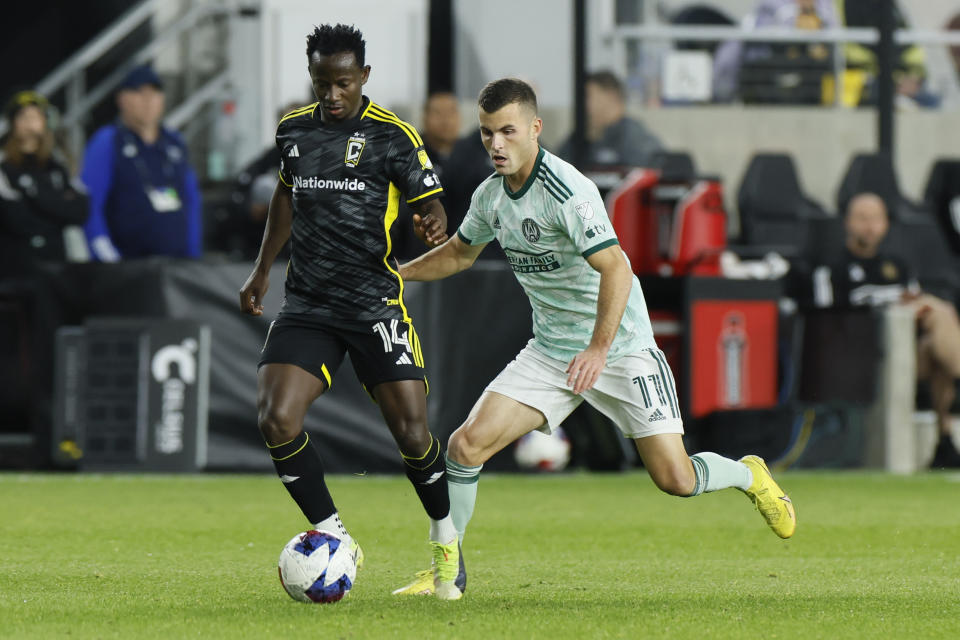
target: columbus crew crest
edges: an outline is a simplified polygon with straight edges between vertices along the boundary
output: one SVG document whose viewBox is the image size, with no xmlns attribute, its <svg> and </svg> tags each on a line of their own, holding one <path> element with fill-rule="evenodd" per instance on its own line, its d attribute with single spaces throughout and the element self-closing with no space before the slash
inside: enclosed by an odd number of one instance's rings
<svg viewBox="0 0 960 640">
<path fill-rule="evenodd" d="M 364 135 L 360 132 L 356 132 L 353 136 L 348 139 L 345 155 L 345 165 L 349 167 L 357 167 L 359 160 L 366 143 Z"/>
<path fill-rule="evenodd" d="M 424 149 L 417 150 L 417 156 L 423 170 L 432 170 L 434 167 L 427 153 Z"/>
</svg>

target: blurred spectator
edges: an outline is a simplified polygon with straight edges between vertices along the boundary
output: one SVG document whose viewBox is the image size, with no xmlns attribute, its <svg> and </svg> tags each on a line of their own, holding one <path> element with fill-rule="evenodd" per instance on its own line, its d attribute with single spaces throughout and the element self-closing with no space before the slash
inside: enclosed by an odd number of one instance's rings
<svg viewBox="0 0 960 640">
<path fill-rule="evenodd" d="M 0 423 L 27 425 L 44 445 L 51 414 L 51 395 L 54 365 L 54 333 L 62 318 L 56 275 L 41 267 L 45 262 L 62 262 L 68 257 L 64 233 L 70 226 L 83 224 L 88 214 L 88 200 L 83 186 L 71 178 L 65 161 L 58 157 L 53 138 L 53 108 L 43 96 L 31 91 L 23 91 L 14 95 L 3 112 L 9 129 L 0 152 L 0 307 L 4 308 L 0 325 L 0 405 L 3 411 Z M 83 248 L 82 233 L 77 226 L 80 244 Z"/>
<path fill-rule="evenodd" d="M 926 55 L 922 47 L 914 45 L 895 44 L 895 54 L 896 66 L 894 78 L 896 87 L 896 104 L 899 109 L 937 108 L 940 103 L 940 97 L 930 92 L 926 86 Z M 851 43 L 844 46 L 844 55 L 848 69 L 860 71 L 866 75 L 865 87 L 860 104 L 870 104 L 876 101 L 875 79 L 878 72 L 877 44 L 865 45 Z M 878 28 L 879 18 L 875 0 L 845 0 L 842 4 L 844 21 L 845 26 L 852 28 Z M 894 4 L 895 29 L 903 29 L 907 27 L 906 20 L 898 7 Z"/>
<path fill-rule="evenodd" d="M 610 71 L 600 71 L 587 75 L 586 83 L 587 148 L 581 156 L 583 166 L 622 166 L 649 167 L 654 165 L 655 156 L 663 148 L 660 140 L 640 122 L 626 116 L 626 96 L 624 87 L 620 80 Z M 557 154 L 570 162 L 574 156 L 573 140 L 572 136 L 559 147 Z"/>
<path fill-rule="evenodd" d="M 207 250 L 222 251 L 235 260 L 252 260 L 257 256 L 262 239 L 269 205 L 276 183 L 281 161 L 281 152 L 275 144 L 270 144 L 264 151 L 239 172 L 230 188 L 229 201 L 224 206 L 214 207 L 212 224 L 205 230 Z M 286 114 L 305 105 L 300 101 L 283 106 L 276 116 L 278 121 Z M 281 252 L 281 259 L 288 250 L 286 246 Z"/>
<path fill-rule="evenodd" d="M 757 42 L 727 41 L 717 49 L 714 64 L 714 100 L 722 102 L 731 101 L 738 97 L 741 78 L 741 70 L 744 64 L 771 58 L 776 55 L 791 59 L 805 58 L 816 61 L 826 61 L 829 55 L 829 48 L 822 44 L 799 45 L 785 42 L 783 46 Z M 754 10 L 743 19 L 742 26 L 746 29 L 759 29 L 773 27 L 784 27 L 805 30 L 816 30 L 836 27 L 837 23 L 832 0 L 760 0 Z"/>
<path fill-rule="evenodd" d="M 199 258 L 201 254 L 201 205 L 196 176 L 188 163 L 187 150 L 180 136 L 161 124 L 165 103 L 162 81 L 152 68 L 144 66 L 133 69 L 122 82 L 117 95 L 119 119 L 96 132 L 86 147 L 82 177 L 90 193 L 91 214 L 85 229 L 93 256 L 100 262 L 157 255 Z"/>
<path fill-rule="evenodd" d="M 817 307 L 880 306 L 896 303 L 910 304 L 916 312 L 918 332 L 917 353 L 917 378 L 929 381 L 932 404 L 937 417 L 939 440 L 931 467 L 960 467 L 960 455 L 950 439 L 950 408 L 955 398 L 955 384 L 960 375 L 960 322 L 953 304 L 922 292 L 902 260 L 883 251 L 880 247 L 889 229 L 887 209 L 882 199 L 873 193 L 860 193 L 850 200 L 845 215 L 845 249 L 831 264 L 818 266 L 813 272 L 813 300 Z"/>
<path fill-rule="evenodd" d="M 461 125 L 461 119 L 458 100 L 454 94 L 449 92 L 434 92 L 428 97 L 424 106 L 421 132 L 425 147 L 439 177 L 444 178 L 443 169 L 452 152 L 459 137 Z"/>
<path fill-rule="evenodd" d="M 5 108 L 4 116 L 8 125 L 8 131 L 0 151 L 0 274 L 31 273 L 37 263 L 43 261 L 64 261 L 66 257 L 64 230 L 70 225 L 82 225 L 88 218 L 88 199 L 82 184 L 72 179 L 64 161 L 56 155 L 50 119 L 54 111 L 44 96 L 32 91 L 23 91 L 14 95 Z"/>
<path fill-rule="evenodd" d="M 425 102 L 422 117 L 421 135 L 425 144 L 425 149 L 444 188 L 444 195 L 440 198 L 447 214 L 448 234 L 452 234 L 458 227 L 467 211 L 473 192 L 480 183 L 493 173 L 493 166 L 481 142 L 479 132 L 475 130 L 466 136 L 460 138 L 461 120 L 458 100 L 452 92 L 438 91 L 430 94 Z M 394 245 L 393 254 L 401 259 L 411 259 L 423 253 L 428 248 L 414 235 L 411 224 L 393 224 Z"/>
<path fill-rule="evenodd" d="M 469 207 L 473 193 L 478 186 L 482 182 L 494 172 L 493 164 L 482 143 L 478 127 L 474 127 L 464 136 L 457 140 L 444 164 L 444 172 L 443 183 L 445 191 L 445 199 L 444 203 L 448 222 L 448 233 L 454 232 L 462 221 Z M 497 257 L 499 250 L 498 243 L 490 243 L 483 251 L 479 257 L 483 259 Z"/>
</svg>

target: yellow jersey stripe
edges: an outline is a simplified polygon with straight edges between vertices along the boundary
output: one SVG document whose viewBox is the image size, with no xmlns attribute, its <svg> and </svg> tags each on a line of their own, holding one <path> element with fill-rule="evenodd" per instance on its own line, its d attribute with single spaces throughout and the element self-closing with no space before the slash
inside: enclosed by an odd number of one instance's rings
<svg viewBox="0 0 960 640">
<path fill-rule="evenodd" d="M 399 210 L 400 190 L 390 181 L 388 190 L 387 207 L 384 218 L 384 230 L 386 241 L 386 251 L 383 257 L 383 262 L 389 272 L 395 275 L 399 283 L 400 288 L 397 300 L 402 311 L 404 322 L 410 323 L 411 321 L 403 301 L 403 294 L 404 284 L 399 272 L 390 265 L 388 258 L 392 249 L 392 243 L 390 232 L 392 225 L 398 217 Z"/>
<path fill-rule="evenodd" d="M 423 146 L 423 141 L 416 129 L 409 123 L 401 119 L 395 114 L 372 102 L 371 102 L 368 108 L 365 112 L 366 115 L 375 114 L 379 115 L 397 124 L 411 135 L 416 142 L 414 146 Z"/>
<path fill-rule="evenodd" d="M 442 187 L 432 190 L 414 198 L 407 200 L 407 204 L 409 204 L 422 199 L 431 195 L 442 192 L 443 188 Z"/>
<path fill-rule="evenodd" d="M 281 183 L 285 185 L 286 187 L 291 188 L 294 186 L 292 184 L 288 184 L 284 179 L 282 174 L 279 169 L 278 171 L 278 175 Z"/>
<path fill-rule="evenodd" d="M 415 148 L 422 146 L 422 142 L 418 142 L 417 137 L 411 134 L 410 130 L 404 128 L 400 123 L 400 121 L 383 117 L 373 112 L 369 112 L 365 117 L 375 120 L 396 125 L 406 134 Z"/>
<path fill-rule="evenodd" d="M 308 112 L 312 113 L 319 103 L 316 102 L 311 104 L 294 110 L 288 113 L 281 118 L 279 122 L 283 123 L 282 122 L 288 119 L 302 115 Z"/>
<path fill-rule="evenodd" d="M 375 107 L 369 115 L 376 114 L 386 118 L 390 121 L 395 123 L 407 132 L 415 142 L 415 146 L 423 146 L 424 143 L 417 130 L 413 125 L 388 112 L 384 113 Z"/>
</svg>

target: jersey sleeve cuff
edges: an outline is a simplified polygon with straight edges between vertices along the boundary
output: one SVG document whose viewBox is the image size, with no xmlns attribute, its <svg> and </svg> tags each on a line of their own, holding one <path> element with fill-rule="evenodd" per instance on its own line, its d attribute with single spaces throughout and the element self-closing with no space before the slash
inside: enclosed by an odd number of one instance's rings
<svg viewBox="0 0 960 640">
<path fill-rule="evenodd" d="M 456 232 L 457 236 L 466 244 L 469 245 L 473 245 L 472 241 L 468 238 L 458 229 Z"/>
<path fill-rule="evenodd" d="M 440 187 L 415 197 L 411 199 L 406 200 L 406 203 L 409 204 L 423 200 L 431 196 L 438 195 L 442 193 L 444 188 Z"/>
<path fill-rule="evenodd" d="M 616 238 L 612 238 L 593 246 L 582 252 L 582 256 L 586 258 L 603 249 L 619 244 L 618 240 Z"/>
<path fill-rule="evenodd" d="M 286 181 L 282 173 L 283 172 L 278 171 L 278 175 L 281 183 L 290 188 L 292 188 L 293 184 Z"/>
</svg>

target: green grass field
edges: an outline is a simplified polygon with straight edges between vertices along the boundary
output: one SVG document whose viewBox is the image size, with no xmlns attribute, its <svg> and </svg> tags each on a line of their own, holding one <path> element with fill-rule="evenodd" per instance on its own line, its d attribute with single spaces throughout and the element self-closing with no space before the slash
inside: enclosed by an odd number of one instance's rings
<svg viewBox="0 0 960 640">
<path fill-rule="evenodd" d="M 422 597 L 396 598 L 389 592 L 427 564 L 426 520 L 405 477 L 333 477 L 329 481 L 345 523 L 366 550 L 367 561 L 349 598 L 335 605 L 304 605 L 290 601 L 277 580 L 276 561 L 281 546 L 306 524 L 278 481 L 269 475 L 172 476 L 0 474 L 0 638 L 414 638 L 960 638 L 960 474 L 931 474 L 908 477 L 853 473 L 787 473 L 778 478 L 797 506 L 799 528 L 793 540 L 778 540 L 739 491 L 727 491 L 687 500 L 660 494 L 644 474 L 538 476 L 487 475 L 481 479 L 479 504 L 464 547 L 470 583 L 464 600 L 450 603 Z"/>
</svg>

